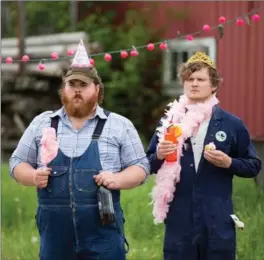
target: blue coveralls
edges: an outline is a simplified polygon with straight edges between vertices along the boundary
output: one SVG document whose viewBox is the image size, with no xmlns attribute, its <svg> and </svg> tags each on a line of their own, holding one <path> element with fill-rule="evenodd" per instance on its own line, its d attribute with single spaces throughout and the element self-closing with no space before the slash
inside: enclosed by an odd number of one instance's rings
<svg viewBox="0 0 264 260">
<path fill-rule="evenodd" d="M 38 189 L 38 208 L 36 218 L 40 236 L 40 260 L 125 260 L 125 241 L 123 229 L 123 215 L 120 203 L 120 191 L 112 191 L 115 214 L 115 223 L 107 226 L 101 226 L 97 198 L 97 186 L 93 178 L 102 168 L 100 160 L 97 140 L 101 133 L 104 125 L 105 119 L 98 119 L 97 126 L 93 134 L 92 140 L 89 146 L 82 156 L 70 158 L 65 155 L 60 149 L 57 156 L 48 166 L 52 168 L 47 188 L 43 189 Z M 53 125 L 57 126 L 57 121 L 52 121 Z"/>
<path fill-rule="evenodd" d="M 202 156 L 197 172 L 195 170 L 192 146 L 189 138 L 186 142 L 187 144 L 187 149 L 183 151 L 183 156 L 181 160 L 182 171 L 181 172 L 181 180 L 177 185 L 173 200 L 170 204 L 169 212 L 165 221 L 164 260 L 235 260 L 236 237 L 235 226 L 229 214 L 233 214 L 232 195 L 232 181 L 234 174 L 238 176 L 247 178 L 256 176 L 259 172 L 261 168 L 261 162 L 257 157 L 253 146 L 250 140 L 248 132 L 241 120 L 219 108 L 215 107 L 203 145 L 214 142 L 218 150 L 221 150 L 233 158 L 230 169 L 220 168 L 215 166 L 209 162 Z M 161 166 L 163 161 L 157 159 L 156 148 L 158 141 L 157 135 L 155 133 L 146 152 L 151 165 L 151 172 L 156 173 Z M 216 138 L 216 134 L 220 131 L 226 134 L 226 140 L 220 142 Z"/>
</svg>

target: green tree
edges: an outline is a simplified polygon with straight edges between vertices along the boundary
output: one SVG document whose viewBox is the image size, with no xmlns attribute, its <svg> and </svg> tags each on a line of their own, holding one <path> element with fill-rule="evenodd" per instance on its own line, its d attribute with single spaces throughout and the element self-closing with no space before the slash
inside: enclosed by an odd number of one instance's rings
<svg viewBox="0 0 264 260">
<path fill-rule="evenodd" d="M 70 31 L 71 28 L 69 11 L 70 7 L 69 1 L 24 1 L 25 23 L 25 32 L 26 36 L 66 32 Z M 1 23 L 3 32 L 2 37 L 16 37 L 17 33 L 18 21 L 18 14 L 19 10 L 18 5 L 18 1 L 3 2 L 3 7 L 1 11 Z"/>
<path fill-rule="evenodd" d="M 104 106 L 108 109 L 121 114 L 129 118 L 135 125 L 144 141 L 148 142 L 159 117 L 164 110 L 165 105 L 168 101 L 168 97 L 163 96 L 161 90 L 161 71 L 162 67 L 161 64 L 162 52 L 157 44 L 153 52 L 148 51 L 145 47 L 137 49 L 140 55 L 136 57 L 129 57 L 124 60 L 119 56 L 119 51 L 125 49 L 132 49 L 132 46 L 146 45 L 150 42 L 156 42 L 161 40 L 164 27 L 155 27 L 151 26 L 150 14 L 154 11 L 148 8 L 140 10 L 130 9 L 125 12 L 123 22 L 115 27 L 115 19 L 117 15 L 115 12 L 115 4 L 111 3 L 112 8 L 106 12 L 103 5 L 97 6 L 96 11 L 90 14 L 83 20 L 79 23 L 78 27 L 81 31 L 84 27 L 92 41 L 97 41 L 103 44 L 103 48 L 106 53 L 109 50 L 118 50 L 113 56 L 112 62 L 108 63 L 103 59 L 103 55 L 95 56 L 96 66 L 105 84 L 105 95 Z M 154 8 L 160 8 L 160 5 L 155 4 Z M 180 19 L 176 15 L 173 19 Z"/>
</svg>

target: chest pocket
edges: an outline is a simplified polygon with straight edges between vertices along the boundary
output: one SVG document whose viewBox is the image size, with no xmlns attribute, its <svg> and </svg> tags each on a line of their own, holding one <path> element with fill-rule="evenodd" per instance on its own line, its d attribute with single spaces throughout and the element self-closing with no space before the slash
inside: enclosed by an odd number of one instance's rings
<svg viewBox="0 0 264 260">
<path fill-rule="evenodd" d="M 49 177 L 48 184 L 46 188 L 47 191 L 50 197 L 58 196 L 64 192 L 67 186 L 68 180 L 68 174 L 66 174 L 68 169 L 68 167 L 66 166 L 50 166 L 52 169 L 51 173 Z"/>
<path fill-rule="evenodd" d="M 228 155 L 230 155 L 231 150 L 232 136 L 232 132 L 227 131 L 223 130 L 219 131 L 215 134 L 214 143 L 216 147 L 216 149 L 221 151 Z"/>
<path fill-rule="evenodd" d="M 222 144 L 218 145 L 220 144 L 216 144 L 216 149 L 221 151 L 228 155 L 230 155 L 231 147 L 231 145 L 229 144 L 224 145 Z"/>
<path fill-rule="evenodd" d="M 214 140 L 214 143 L 216 147 L 216 149 L 221 151 L 228 155 L 230 155 L 231 149 L 231 138 L 227 138 L 226 140 L 222 141 Z"/>
<path fill-rule="evenodd" d="M 94 176 L 98 174 L 100 172 L 96 169 L 75 169 L 74 174 L 74 180 L 75 186 L 78 191 L 85 192 L 92 192 L 96 191 L 98 187 L 93 177 Z"/>
</svg>

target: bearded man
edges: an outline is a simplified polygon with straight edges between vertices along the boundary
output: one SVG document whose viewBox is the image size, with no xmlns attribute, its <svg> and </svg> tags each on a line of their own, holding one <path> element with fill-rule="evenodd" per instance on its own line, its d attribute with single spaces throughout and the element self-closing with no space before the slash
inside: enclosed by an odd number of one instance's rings
<svg viewBox="0 0 264 260">
<path fill-rule="evenodd" d="M 35 117 L 23 135 L 10 159 L 10 175 L 23 185 L 37 187 L 38 205 L 36 220 L 40 236 L 40 260 L 82 260 L 87 259 L 96 260 L 122 260 L 126 259 L 123 212 L 120 203 L 120 190 L 133 188 L 141 184 L 146 178 L 149 173 L 149 164 L 145 154 L 144 149 L 136 129 L 128 119 L 115 113 L 104 110 L 99 105 L 103 100 L 104 86 L 95 68 L 90 66 L 89 58 L 81 41 L 73 62 L 69 70 L 63 79 L 63 83 L 59 92 L 63 107 L 57 111 L 47 111 Z M 45 168 L 41 162 L 41 141 L 44 129 L 52 126 L 56 130 L 59 147 L 57 155 Z M 100 218 L 100 203 L 98 203 L 98 189 L 100 185 L 111 191 L 115 222 L 103 225 Z"/>
</svg>

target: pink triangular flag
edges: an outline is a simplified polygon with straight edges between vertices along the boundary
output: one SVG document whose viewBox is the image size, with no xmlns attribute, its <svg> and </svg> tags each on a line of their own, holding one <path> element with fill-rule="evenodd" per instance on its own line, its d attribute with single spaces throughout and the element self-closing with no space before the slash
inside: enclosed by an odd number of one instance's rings
<svg viewBox="0 0 264 260">
<path fill-rule="evenodd" d="M 84 45 L 82 39 L 80 41 L 74 57 L 71 67 L 87 67 L 91 66 L 90 60 L 87 53 Z"/>
</svg>

